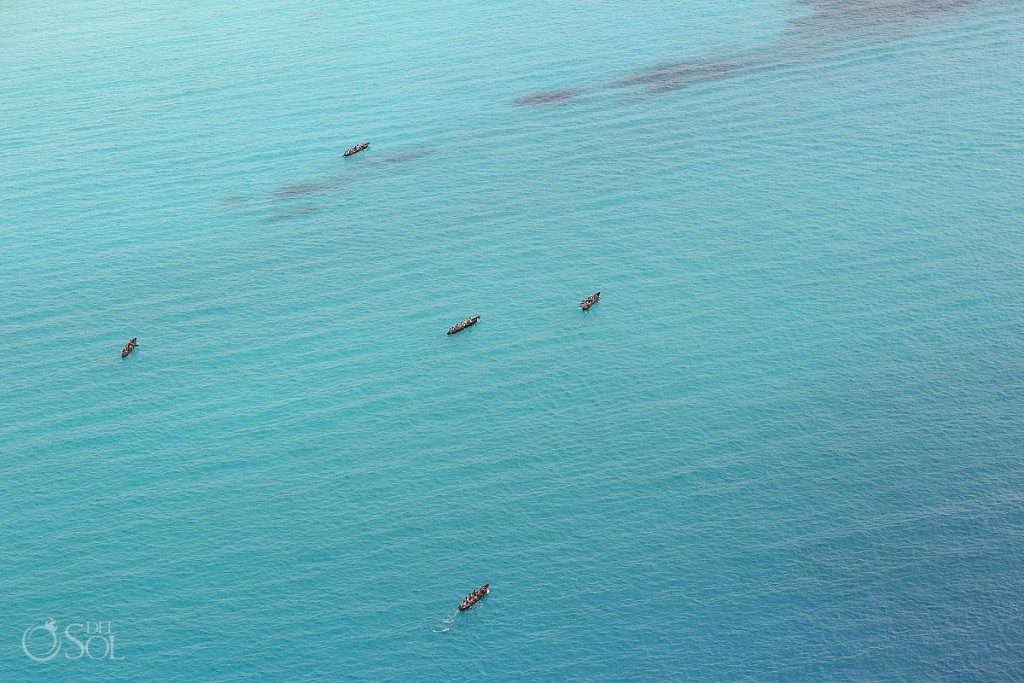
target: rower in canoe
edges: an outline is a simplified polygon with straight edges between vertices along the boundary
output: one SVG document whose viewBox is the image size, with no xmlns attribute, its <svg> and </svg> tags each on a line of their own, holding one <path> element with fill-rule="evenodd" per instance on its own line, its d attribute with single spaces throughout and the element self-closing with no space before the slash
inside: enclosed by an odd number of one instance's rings
<svg viewBox="0 0 1024 683">
<path fill-rule="evenodd" d="M 450 335 L 457 333 L 475 324 L 479 321 L 481 316 L 477 315 L 477 316 L 467 319 L 455 325 L 448 329 L 447 334 Z"/>
<path fill-rule="evenodd" d="M 459 606 L 459 611 L 465 611 L 477 603 L 481 599 L 489 593 L 489 584 L 484 584 L 482 587 L 469 594 L 462 602 Z"/>
<path fill-rule="evenodd" d="M 580 303 L 580 308 L 585 311 L 589 310 L 592 306 L 600 300 L 600 292 L 597 292 Z"/>
<path fill-rule="evenodd" d="M 364 150 L 368 148 L 370 144 L 368 141 L 364 143 L 358 144 L 345 151 L 343 156 L 346 157 L 353 155 Z"/>
<path fill-rule="evenodd" d="M 138 346 L 137 338 L 132 338 L 126 345 L 123 349 L 121 353 L 121 357 L 124 358 L 131 354 L 134 349 Z"/>
</svg>

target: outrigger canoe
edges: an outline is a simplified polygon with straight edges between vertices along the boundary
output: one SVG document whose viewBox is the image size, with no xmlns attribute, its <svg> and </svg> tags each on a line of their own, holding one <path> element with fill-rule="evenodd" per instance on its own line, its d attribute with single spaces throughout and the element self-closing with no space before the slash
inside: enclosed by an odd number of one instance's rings
<svg viewBox="0 0 1024 683">
<path fill-rule="evenodd" d="M 596 303 L 600 300 L 600 292 L 597 292 L 580 303 L 580 308 L 585 311 L 588 310 Z"/>
<path fill-rule="evenodd" d="M 459 611 L 465 611 L 477 603 L 481 599 L 489 593 L 489 584 L 484 584 L 482 587 L 469 594 L 462 602 L 459 606 Z"/>
<path fill-rule="evenodd" d="M 455 325 L 448 329 L 447 334 L 450 335 L 457 333 L 475 324 L 481 319 L 479 315 L 465 320 Z"/>
<path fill-rule="evenodd" d="M 345 151 L 343 156 L 346 157 L 353 155 L 364 150 L 368 148 L 370 144 L 369 142 L 364 142 L 366 143 L 358 144 Z"/>
<path fill-rule="evenodd" d="M 137 338 L 132 338 L 126 345 L 123 349 L 121 353 L 121 357 L 124 358 L 128 356 L 138 345 Z"/>
</svg>

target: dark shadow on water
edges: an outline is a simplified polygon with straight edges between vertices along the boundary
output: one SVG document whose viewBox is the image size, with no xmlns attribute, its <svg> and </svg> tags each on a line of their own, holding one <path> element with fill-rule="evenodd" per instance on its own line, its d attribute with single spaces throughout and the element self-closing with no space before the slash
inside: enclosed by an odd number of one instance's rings
<svg viewBox="0 0 1024 683">
<path fill-rule="evenodd" d="M 564 88 L 538 92 L 525 95 L 516 98 L 511 102 L 515 106 L 538 107 L 567 104 L 577 97 L 582 90 L 578 88 Z"/>
<path fill-rule="evenodd" d="M 274 193 L 274 197 L 279 200 L 288 200 L 297 198 L 331 191 L 344 186 L 348 182 L 342 179 L 319 182 L 293 185 L 284 187 L 278 190 Z"/>
<path fill-rule="evenodd" d="M 409 150 L 395 153 L 390 155 L 379 157 L 370 157 L 365 161 L 370 164 L 393 165 L 408 163 L 431 155 L 436 151 L 432 148 L 416 148 Z"/>
<path fill-rule="evenodd" d="M 710 59 L 667 62 L 613 81 L 608 85 L 618 88 L 643 87 L 658 92 L 674 90 L 694 84 L 718 81 L 744 74 L 776 67 L 781 61 L 778 56 L 767 53 L 759 55 L 725 59 Z"/>
<path fill-rule="evenodd" d="M 961 10 L 973 5 L 996 2 L 1001 0 L 797 0 L 793 7 L 809 9 L 809 13 L 793 21 L 786 29 L 781 40 L 752 55 L 714 58 L 665 63 L 616 80 L 608 84 L 614 87 L 642 87 L 655 94 L 679 89 L 694 84 L 718 81 L 744 74 L 777 69 L 827 57 L 841 49 L 854 37 L 886 41 L 907 35 L 917 30 L 922 20 Z"/>
<path fill-rule="evenodd" d="M 797 0 L 797 6 L 807 7 L 813 12 L 793 24 L 798 27 L 810 27 L 817 31 L 852 33 L 883 27 L 888 29 L 907 28 L 915 21 L 953 12 L 975 5 L 993 2 L 997 0 Z"/>
<path fill-rule="evenodd" d="M 294 218 L 305 215 L 317 213 L 322 211 L 323 207 L 319 205 L 303 205 L 290 210 L 269 216 L 266 220 L 267 222 L 274 223 Z"/>
<path fill-rule="evenodd" d="M 348 164 L 345 176 L 334 176 L 321 181 L 290 185 L 282 187 L 273 193 L 274 199 L 287 201 L 335 191 L 347 186 L 357 177 L 353 173 L 352 167 Z M 359 159 L 360 165 L 375 166 L 397 166 L 415 161 L 428 156 L 434 153 L 434 149 L 425 147 L 403 151 L 383 156 L 368 155 Z"/>
<path fill-rule="evenodd" d="M 656 95 L 698 84 L 717 82 L 742 75 L 775 70 L 824 58 L 838 53 L 854 39 L 884 42 L 911 34 L 927 20 L 966 9 L 976 5 L 1000 3 L 1008 0 L 794 0 L 793 9 L 806 9 L 804 14 L 791 22 L 780 40 L 757 52 L 697 59 L 665 62 L 614 80 L 605 85 L 615 88 L 634 88 L 646 95 Z M 568 88 L 524 95 L 513 100 L 513 104 L 524 106 L 543 106 L 568 102 L 579 93 L 579 89 Z"/>
</svg>

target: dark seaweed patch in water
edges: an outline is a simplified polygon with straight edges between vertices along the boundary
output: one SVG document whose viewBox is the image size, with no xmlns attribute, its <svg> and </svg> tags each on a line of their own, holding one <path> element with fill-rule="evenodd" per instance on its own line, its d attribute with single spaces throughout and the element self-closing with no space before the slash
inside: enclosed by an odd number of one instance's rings
<svg viewBox="0 0 1024 683">
<path fill-rule="evenodd" d="M 329 178 L 322 181 L 284 186 L 273 193 L 274 198 L 278 200 L 291 200 L 329 192 L 342 188 L 351 182 L 355 176 Z M 361 163 L 377 165 L 398 165 L 411 162 L 430 155 L 434 152 L 434 149 L 425 147 L 408 150 L 381 157 L 368 157 Z"/>
<path fill-rule="evenodd" d="M 748 57 L 739 59 L 709 59 L 662 63 L 656 66 L 613 81 L 610 85 L 614 87 L 630 87 L 641 86 L 656 90 L 669 90 L 681 88 L 692 84 L 712 82 L 721 80 L 741 74 L 771 67 L 775 65 L 770 59 Z"/>
<path fill-rule="evenodd" d="M 305 215 L 316 213 L 321 211 L 323 207 L 319 205 L 304 205 L 281 213 L 275 214 L 267 218 L 267 222 L 277 222 Z"/>
<path fill-rule="evenodd" d="M 513 100 L 512 104 L 518 106 L 546 106 L 559 105 L 568 103 L 578 96 L 581 90 L 577 88 L 566 88 L 543 91 L 521 96 Z"/>
<path fill-rule="evenodd" d="M 619 88 L 638 87 L 655 94 L 674 90 L 697 84 L 719 81 L 739 75 L 776 69 L 825 57 L 835 52 L 843 42 L 853 36 L 869 35 L 875 40 L 887 40 L 906 34 L 914 28 L 915 22 L 985 3 L 998 2 L 1002 0 L 795 0 L 795 5 L 810 8 L 809 14 L 794 21 L 786 31 L 783 39 L 758 53 L 663 63 L 610 82 L 610 86 Z M 546 104 L 546 98 L 565 90 L 523 96 L 515 101 L 520 104 Z"/>
<path fill-rule="evenodd" d="M 284 187 L 278 190 L 274 194 L 275 198 L 281 200 L 287 200 L 330 191 L 338 188 L 346 184 L 341 180 L 334 180 L 322 182 L 294 185 Z"/>
<path fill-rule="evenodd" d="M 407 163 L 430 155 L 434 153 L 434 148 L 417 148 L 381 157 L 372 157 L 369 161 L 372 163 L 385 165 Z"/>
<path fill-rule="evenodd" d="M 798 0 L 798 4 L 812 8 L 815 12 L 805 20 L 826 27 L 839 27 L 844 29 L 865 28 L 880 25 L 893 25 L 916 19 L 925 18 L 954 11 L 992 0 Z"/>
</svg>

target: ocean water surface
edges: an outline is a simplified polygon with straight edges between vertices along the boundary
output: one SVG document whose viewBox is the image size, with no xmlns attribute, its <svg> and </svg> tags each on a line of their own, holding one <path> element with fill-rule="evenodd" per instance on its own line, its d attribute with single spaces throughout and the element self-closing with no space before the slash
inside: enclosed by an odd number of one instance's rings
<svg viewBox="0 0 1024 683">
<path fill-rule="evenodd" d="M 765 680 L 1021 681 L 1024 671 L 1024 9 L 1016 0 L 749 0 L 412 3 L 237 0 L 217 3 L 9 0 L 0 14 L 0 681 Z M 455 614 L 460 599 L 487 581 L 493 592 L 469 612 Z M 477 313 L 481 323 L 450 338 L 446 328 Z M 84 641 L 87 621 L 96 638 L 85 656 L 64 629 Z M 599 289 L 603 300 L 584 314 L 577 302 Z M 141 346 L 124 361 L 117 352 L 132 336 Z M 369 150 L 344 160 L 344 149 L 369 139 Z"/>
</svg>

